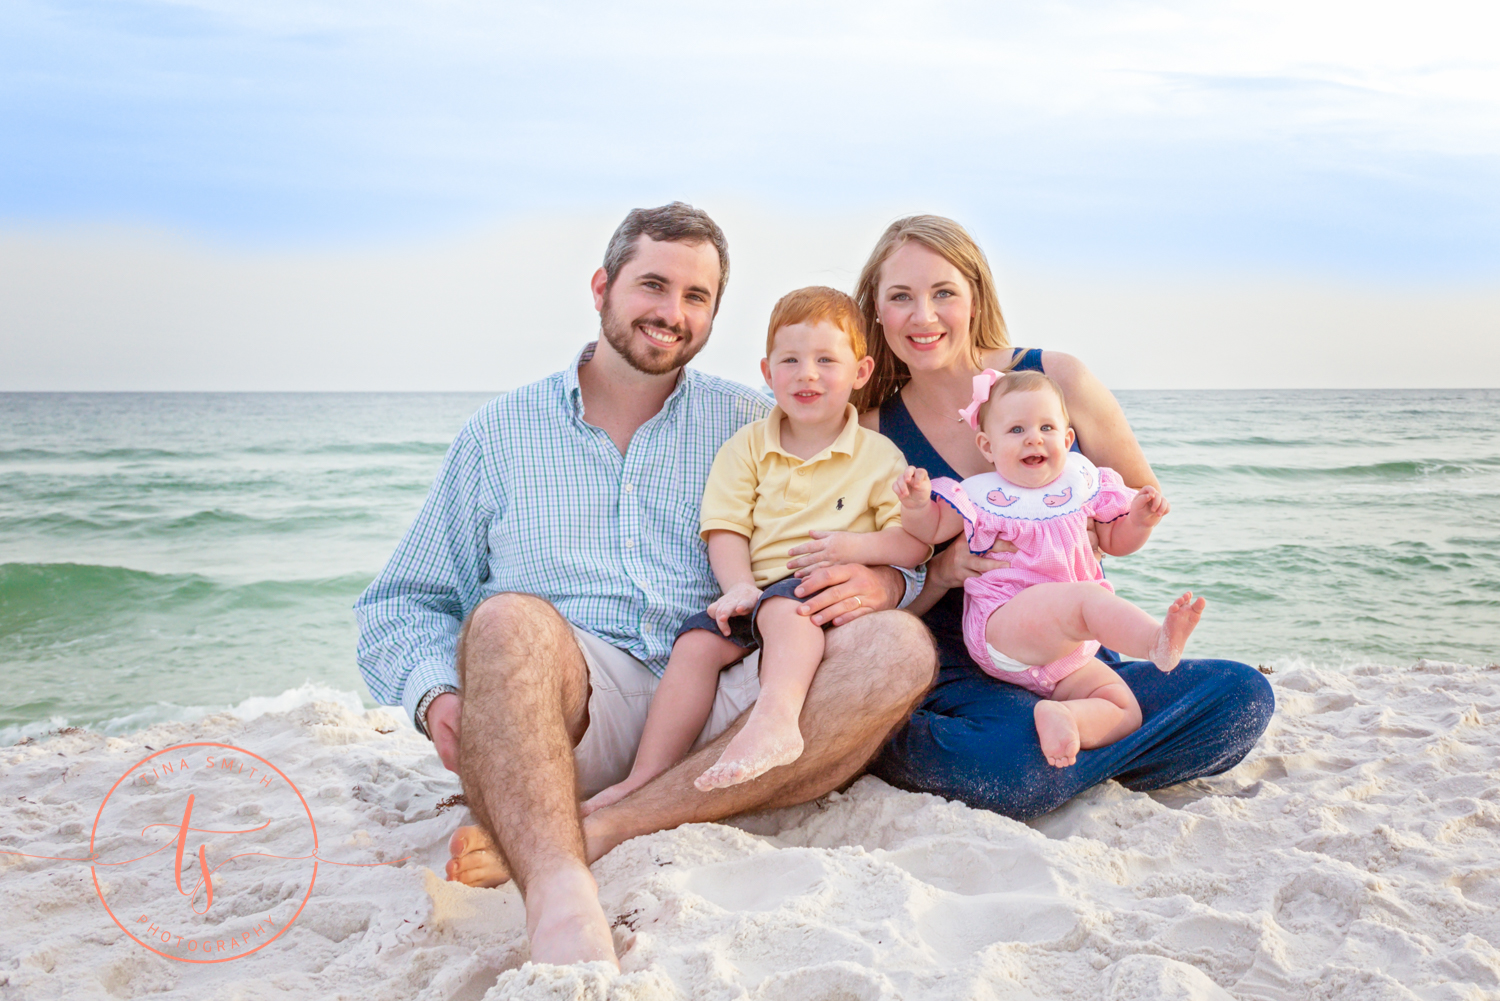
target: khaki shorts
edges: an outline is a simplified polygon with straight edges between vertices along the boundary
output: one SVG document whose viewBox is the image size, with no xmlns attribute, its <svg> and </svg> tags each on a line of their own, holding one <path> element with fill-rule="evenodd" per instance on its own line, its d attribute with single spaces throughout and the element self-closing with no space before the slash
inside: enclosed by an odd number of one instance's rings
<svg viewBox="0 0 1500 1001">
<path fill-rule="evenodd" d="M 588 702 L 589 725 L 574 752 L 581 795 L 586 798 L 628 777 L 642 735 L 650 703 L 659 681 L 638 659 L 573 624 L 572 631 L 587 664 L 591 690 Z M 753 704 L 759 696 L 758 653 L 753 652 L 743 660 L 722 672 L 710 716 L 694 747 L 699 747 L 718 735 Z"/>
</svg>

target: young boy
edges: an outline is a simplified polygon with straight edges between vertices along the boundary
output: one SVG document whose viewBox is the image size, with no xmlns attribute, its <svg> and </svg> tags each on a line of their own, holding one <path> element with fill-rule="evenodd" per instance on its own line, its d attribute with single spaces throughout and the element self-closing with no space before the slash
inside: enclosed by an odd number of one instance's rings
<svg viewBox="0 0 1500 1001">
<path fill-rule="evenodd" d="M 799 757 L 804 747 L 797 719 L 824 651 L 823 629 L 795 611 L 802 601 L 792 594 L 799 581 L 787 567 L 789 549 L 834 531 L 866 534 L 842 537 L 825 555 L 838 561 L 913 567 L 927 559 L 931 549 L 900 529 L 900 503 L 891 487 L 907 468 L 903 455 L 887 438 L 861 427 L 848 398 L 871 377 L 874 361 L 866 353 L 864 320 L 851 297 L 828 287 L 810 287 L 784 295 L 772 312 L 761 370 L 777 401 L 767 418 L 743 427 L 716 455 L 702 501 L 701 528 L 723 596 L 683 625 L 651 705 L 632 771 L 626 779 L 600 792 L 582 806 L 585 814 L 619 800 L 683 758 L 707 723 L 719 672 L 759 646 L 761 693 L 744 727 L 695 783 L 703 791 L 741 783 Z"/>
</svg>

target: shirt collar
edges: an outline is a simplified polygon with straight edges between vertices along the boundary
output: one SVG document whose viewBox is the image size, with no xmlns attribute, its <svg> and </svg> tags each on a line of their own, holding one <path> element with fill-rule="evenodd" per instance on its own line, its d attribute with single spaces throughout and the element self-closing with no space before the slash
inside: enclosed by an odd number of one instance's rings
<svg viewBox="0 0 1500 1001">
<path fill-rule="evenodd" d="M 571 407 L 575 417 L 583 419 L 583 406 L 578 371 L 594 357 L 598 342 L 594 340 L 587 343 L 574 358 L 573 362 L 560 373 L 565 397 Z M 680 372 L 672 392 L 663 404 L 662 412 L 674 407 L 695 375 L 685 366 Z"/>
<path fill-rule="evenodd" d="M 854 451 L 855 439 L 859 431 L 858 412 L 852 404 L 846 404 L 844 425 L 838 436 L 829 446 L 806 462 L 816 462 L 834 453 L 840 453 L 852 456 Z M 768 452 L 775 452 L 799 462 L 805 461 L 785 450 L 781 445 L 781 419 L 785 412 L 777 404 L 771 410 L 765 421 L 764 436 L 764 446 Z"/>
</svg>

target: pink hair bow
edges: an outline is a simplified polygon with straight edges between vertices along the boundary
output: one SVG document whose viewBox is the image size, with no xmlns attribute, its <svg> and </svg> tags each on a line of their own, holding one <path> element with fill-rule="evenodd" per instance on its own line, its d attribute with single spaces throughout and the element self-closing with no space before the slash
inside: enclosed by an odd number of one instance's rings
<svg viewBox="0 0 1500 1001">
<path fill-rule="evenodd" d="M 975 430 L 979 429 L 978 411 L 981 405 L 988 401 L 994 385 L 1003 377 L 1004 373 L 991 369 L 987 369 L 973 378 L 973 398 L 971 403 L 959 411 L 960 416 Z"/>
</svg>

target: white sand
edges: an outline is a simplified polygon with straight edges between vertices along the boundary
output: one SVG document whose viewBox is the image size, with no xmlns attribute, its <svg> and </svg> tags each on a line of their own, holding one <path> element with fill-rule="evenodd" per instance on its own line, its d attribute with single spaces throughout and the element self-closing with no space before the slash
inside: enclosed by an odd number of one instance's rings
<svg viewBox="0 0 1500 1001">
<path fill-rule="evenodd" d="M 224 713 L 190 724 L 163 724 L 124 739 L 74 733 L 0 751 L 0 844 L 36 854 L 84 856 L 98 806 L 116 777 L 151 748 L 193 740 L 232 742 L 274 759 L 304 791 L 317 821 L 325 858 L 358 863 L 414 855 L 400 867 L 321 867 L 309 904 L 284 937 L 254 955 L 219 965 L 191 965 L 157 957 L 123 935 L 101 906 L 87 865 L 0 858 L 0 997 L 33 999 L 90 997 L 440 999 L 1336 998 L 1500 998 L 1500 670 L 1422 664 L 1415 668 L 1281 669 L 1274 677 L 1279 713 L 1251 758 L 1226 775 L 1144 795 L 1109 783 L 1030 826 L 864 778 L 846 794 L 728 825 L 695 825 L 630 841 L 594 866 L 626 973 L 527 964 L 522 909 L 514 889 L 473 890 L 438 880 L 448 835 L 466 811 L 435 806 L 458 789 L 422 739 L 384 714 L 319 700 L 246 720 Z M 286 919 L 296 902 L 226 871 L 216 905 Z M 146 891 L 176 897 L 168 861 Z"/>
</svg>

